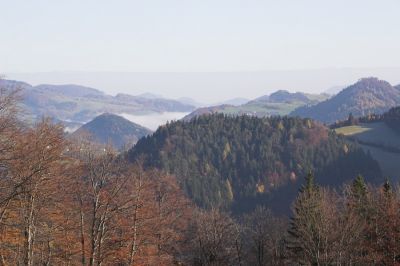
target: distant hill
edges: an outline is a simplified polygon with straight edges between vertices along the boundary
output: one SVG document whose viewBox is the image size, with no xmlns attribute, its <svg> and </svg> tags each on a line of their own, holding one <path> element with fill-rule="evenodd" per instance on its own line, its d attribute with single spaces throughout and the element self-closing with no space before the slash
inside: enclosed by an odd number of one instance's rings
<svg viewBox="0 0 400 266">
<path fill-rule="evenodd" d="M 324 91 L 324 93 L 328 94 L 329 95 L 334 95 L 338 93 L 342 90 L 348 86 L 334 86 L 332 87 L 331 87 Z"/>
<path fill-rule="evenodd" d="M 295 101 L 307 103 L 311 102 L 311 100 L 303 93 L 299 92 L 293 93 L 288 92 L 290 91 L 283 90 L 279 90 L 267 96 L 263 96 L 255 99 L 255 101 L 265 101 L 278 103 L 295 102 Z"/>
<path fill-rule="evenodd" d="M 138 141 L 139 139 L 152 133 L 152 131 L 139 125 L 132 122 L 120 116 L 112 114 L 107 113 L 96 117 L 91 121 L 85 124 L 77 130 L 71 135 L 76 136 L 80 136 L 78 135 L 86 132 L 90 134 L 96 142 L 103 144 L 111 143 L 115 148 L 119 149 L 126 145 L 132 145 Z"/>
<path fill-rule="evenodd" d="M 221 114 L 196 117 L 189 122 L 177 121 L 161 127 L 152 135 L 142 139 L 127 153 L 131 161 L 144 157 L 146 167 L 157 167 L 176 176 L 186 193 L 199 205 L 204 207 L 219 206 L 229 207 L 234 211 L 254 207 L 256 203 L 274 207 L 280 211 L 288 209 L 305 175 L 311 170 L 315 172 L 319 183 L 338 187 L 345 181 L 353 179 L 355 175 L 362 174 L 370 181 L 381 177 L 379 165 L 356 145 L 346 141 L 343 137 L 338 136 L 322 125 L 307 119 L 280 117 L 261 118 L 245 116 L 228 116 Z"/>
<path fill-rule="evenodd" d="M 216 106 L 206 107 L 202 107 L 195 110 L 191 113 L 182 118 L 183 121 L 189 121 L 194 118 L 200 116 L 204 115 L 208 115 L 218 113 L 224 113 L 228 111 L 226 110 L 235 110 L 235 106 L 231 105 L 218 105 Z"/>
<path fill-rule="evenodd" d="M 394 87 L 387 82 L 376 78 L 363 78 L 356 83 L 344 89 L 336 95 L 329 99 L 312 106 L 306 106 L 300 107 L 291 113 L 292 116 L 296 116 L 312 118 L 327 123 L 332 123 L 338 120 L 345 120 L 351 112 L 356 117 L 363 116 L 374 113 L 379 114 L 384 112 L 395 106 L 400 105 L 400 91 L 398 86 Z"/>
<path fill-rule="evenodd" d="M 58 94 L 63 95 L 67 97 L 77 97 L 96 96 L 104 96 L 106 95 L 102 92 L 96 89 L 88 87 L 77 85 L 72 84 L 66 85 L 56 85 L 45 84 L 41 85 L 35 86 L 35 90 L 36 90 L 53 94 Z"/>
<path fill-rule="evenodd" d="M 161 95 L 149 93 L 143 93 L 135 96 L 149 99 L 163 99 L 165 98 Z"/>
<path fill-rule="evenodd" d="M 248 115 L 260 117 L 275 115 L 286 115 L 300 106 L 315 104 L 328 98 L 330 96 L 326 94 L 308 94 L 299 92 L 293 93 L 284 90 L 280 90 L 268 95 L 262 96 L 241 105 L 225 104 L 208 107 L 199 108 L 194 111 L 185 117 L 184 120 L 188 120 L 199 115 L 218 113 L 222 113 L 232 115 Z"/>
<path fill-rule="evenodd" d="M 9 80 L 1 79 L 0 77 L 0 88 L 5 89 L 22 89 L 29 88 L 32 86 L 29 84 L 21 81 Z"/>
<path fill-rule="evenodd" d="M 175 100 L 153 97 L 138 96 L 134 96 L 126 94 L 119 94 L 115 96 L 108 95 L 96 89 L 77 85 L 44 85 L 32 86 L 29 84 L 17 81 L 5 80 L 0 80 L 0 86 L 7 89 L 17 88 L 21 88 L 23 100 L 22 106 L 29 119 L 33 121 L 40 119 L 44 115 L 68 123 L 85 123 L 102 113 L 128 114 L 137 115 L 151 113 L 174 112 L 192 112 L 196 107 Z"/>
<path fill-rule="evenodd" d="M 199 102 L 191 98 L 187 97 L 182 97 L 177 99 L 179 102 L 193 106 L 198 107 L 206 106 L 206 104 Z"/>
<path fill-rule="evenodd" d="M 246 98 L 236 97 L 238 98 L 234 98 L 226 100 L 215 105 L 228 105 L 239 106 L 245 104 L 250 101 L 250 100 Z"/>
</svg>

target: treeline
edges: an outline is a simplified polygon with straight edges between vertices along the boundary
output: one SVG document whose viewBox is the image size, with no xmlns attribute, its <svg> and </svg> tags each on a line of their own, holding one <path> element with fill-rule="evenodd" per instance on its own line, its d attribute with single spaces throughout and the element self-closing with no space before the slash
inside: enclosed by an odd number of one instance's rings
<svg viewBox="0 0 400 266">
<path fill-rule="evenodd" d="M 329 126 L 332 129 L 338 128 L 346 126 L 358 125 L 361 123 L 367 123 L 384 122 L 398 133 L 400 133 L 400 107 L 395 107 L 393 108 L 392 108 L 388 111 L 382 114 L 371 114 L 361 117 L 354 117 L 352 113 L 350 113 L 347 120 L 339 121 L 338 121 Z"/>
<path fill-rule="evenodd" d="M 359 117 L 355 117 L 352 113 L 350 113 L 347 119 L 341 121 L 337 121 L 329 126 L 332 129 L 334 129 L 347 126 L 359 125 L 361 123 L 368 123 L 381 122 L 385 120 L 385 114 L 370 114 L 366 116 Z"/>
<path fill-rule="evenodd" d="M 398 265 L 400 261 L 400 214 L 399 207 L 400 203 L 399 190 L 392 187 L 388 181 L 379 187 L 367 186 L 362 176 L 358 176 L 352 183 L 345 186 L 340 192 L 316 185 L 313 174 L 309 174 L 292 207 L 293 211 L 290 220 L 280 218 L 273 215 L 269 210 L 259 206 L 251 213 L 233 220 L 228 215 L 214 210 L 208 213 L 207 219 L 197 219 L 198 227 L 196 232 L 198 243 L 194 251 L 199 265 Z"/>
<path fill-rule="evenodd" d="M 363 174 L 369 181 L 381 178 L 379 165 L 356 145 L 346 141 L 344 137 L 338 136 L 320 124 L 308 119 L 281 117 L 259 118 L 247 116 L 226 116 L 221 113 L 196 117 L 189 122 L 176 121 L 159 128 L 153 135 L 143 138 L 129 151 L 128 156 L 132 162 L 142 157 L 147 167 L 156 167 L 176 176 L 181 186 L 189 197 L 202 207 L 222 206 L 231 207 L 236 211 L 238 205 L 251 205 L 252 202 L 261 200 L 267 204 L 276 204 L 278 209 L 287 209 L 300 183 L 298 178 L 306 175 L 309 170 L 313 171 L 322 184 L 337 186 L 359 174 Z M 285 195 L 289 199 L 284 204 L 277 194 Z"/>
</svg>

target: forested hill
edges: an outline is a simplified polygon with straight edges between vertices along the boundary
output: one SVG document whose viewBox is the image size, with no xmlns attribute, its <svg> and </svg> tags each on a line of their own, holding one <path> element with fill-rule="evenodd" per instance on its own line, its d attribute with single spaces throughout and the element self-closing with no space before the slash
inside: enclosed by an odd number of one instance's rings
<svg viewBox="0 0 400 266">
<path fill-rule="evenodd" d="M 381 114 L 393 107 L 400 105 L 400 93 L 399 86 L 394 87 L 386 81 L 375 78 L 363 78 L 356 83 L 344 89 L 339 93 L 333 97 L 327 100 L 312 106 L 306 106 L 300 107 L 290 114 L 294 116 L 306 117 L 318 120 L 329 124 L 337 121 L 346 119 L 351 112 L 356 117 L 365 116 L 369 114 Z"/>
<path fill-rule="evenodd" d="M 157 167 L 175 175 L 185 191 L 198 205 L 206 207 L 220 205 L 230 206 L 234 208 L 252 208 L 247 205 L 253 202 L 286 205 L 281 207 L 288 208 L 303 178 L 310 170 L 314 171 L 319 184 L 339 185 L 360 173 L 370 181 L 381 178 L 380 168 L 373 159 L 354 144 L 349 143 L 342 137 L 337 135 L 320 124 L 307 119 L 282 117 L 259 118 L 247 116 L 226 116 L 222 114 L 201 116 L 193 119 L 189 122 L 177 121 L 161 127 L 152 135 L 141 139 L 128 153 L 129 160 L 144 159 L 147 166 Z"/>
<path fill-rule="evenodd" d="M 89 133 L 95 142 L 102 144 L 112 144 L 114 148 L 119 149 L 123 148 L 126 145 L 131 145 L 127 147 L 129 147 L 138 141 L 142 137 L 148 135 L 152 133 L 152 131 L 148 129 L 130 121 L 120 116 L 108 113 L 105 113 L 98 116 L 91 121 L 85 124 L 72 134 L 72 136 L 78 136 L 81 134 Z"/>
</svg>

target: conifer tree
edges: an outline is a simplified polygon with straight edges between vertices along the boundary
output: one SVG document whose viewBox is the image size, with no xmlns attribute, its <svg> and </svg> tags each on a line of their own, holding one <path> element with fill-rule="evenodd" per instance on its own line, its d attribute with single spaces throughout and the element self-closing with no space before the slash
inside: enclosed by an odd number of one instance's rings
<svg viewBox="0 0 400 266">
<path fill-rule="evenodd" d="M 359 200 L 365 197 L 367 193 L 367 187 L 365 183 L 365 181 L 362 175 L 358 175 L 354 181 L 353 180 L 352 189 L 352 194 L 354 198 Z"/>
<path fill-rule="evenodd" d="M 367 186 L 364 179 L 362 175 L 358 175 L 354 181 L 353 182 L 351 187 L 349 203 L 350 205 L 349 207 L 351 210 L 356 212 L 356 214 L 365 220 L 367 215 L 369 205 L 368 200 L 368 191 Z"/>
<path fill-rule="evenodd" d="M 290 227 L 288 232 L 289 236 L 287 240 L 287 246 L 289 254 L 291 260 L 303 263 L 303 264 L 318 262 L 318 258 L 319 248 L 314 245 L 318 237 L 318 227 L 317 223 L 319 212 L 318 204 L 320 203 L 320 191 L 318 186 L 316 185 L 313 173 L 310 171 L 305 179 L 305 183 L 300 190 L 297 198 L 293 206 L 293 216 L 291 220 Z"/>
</svg>

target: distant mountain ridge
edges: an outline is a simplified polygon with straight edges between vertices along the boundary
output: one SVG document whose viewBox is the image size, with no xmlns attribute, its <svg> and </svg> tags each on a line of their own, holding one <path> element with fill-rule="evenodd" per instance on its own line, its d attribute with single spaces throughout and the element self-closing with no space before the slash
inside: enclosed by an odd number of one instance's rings
<svg viewBox="0 0 400 266">
<path fill-rule="evenodd" d="M 289 91 L 283 90 L 279 90 L 267 96 L 262 96 L 258 98 L 255 99 L 255 101 L 266 101 L 280 103 L 298 101 L 308 103 L 312 101 L 306 96 L 306 94 L 300 92 L 290 93 Z"/>
<path fill-rule="evenodd" d="M 217 104 L 215 105 L 228 105 L 239 106 L 245 104 L 250 101 L 249 99 L 240 97 L 236 97 L 236 98 L 229 99 L 224 101 Z"/>
<path fill-rule="evenodd" d="M 60 94 L 71 97 L 83 97 L 92 95 L 93 96 L 105 96 L 105 94 L 99 90 L 92 88 L 73 84 L 59 85 L 43 84 L 41 85 L 35 86 L 34 88 L 41 91 L 45 91 L 51 93 Z"/>
<path fill-rule="evenodd" d="M 92 138 L 97 142 L 103 144 L 112 144 L 115 148 L 119 149 L 126 145 L 132 145 L 136 143 L 139 139 L 152 133 L 152 131 L 148 129 L 130 121 L 120 116 L 108 113 L 106 113 L 96 117 L 91 121 L 85 124 L 77 130 L 71 135 L 75 136 L 79 136 L 81 134 L 89 133 Z"/>
<path fill-rule="evenodd" d="M 400 86 L 393 86 L 386 81 L 375 78 L 362 78 L 356 83 L 344 89 L 336 95 L 329 99 L 312 106 L 306 106 L 300 107 L 292 112 L 291 115 L 296 116 L 312 118 L 327 123 L 332 123 L 336 121 L 346 119 L 351 112 L 356 117 L 363 116 L 374 113 L 379 115 L 393 107 L 400 105 Z"/>
<path fill-rule="evenodd" d="M 232 105 L 228 105 L 222 104 L 224 105 L 220 105 L 208 107 L 202 107 L 197 109 L 191 113 L 182 118 L 183 121 L 189 121 L 194 118 L 200 116 L 205 115 L 209 115 L 217 113 L 222 113 L 226 110 L 229 109 L 233 109 L 236 107 Z"/>
<path fill-rule="evenodd" d="M 240 105 L 224 104 L 208 107 L 199 108 L 182 119 L 185 120 L 189 120 L 200 115 L 218 113 L 223 113 L 233 115 L 251 115 L 259 117 L 274 115 L 286 115 L 297 108 L 297 107 L 309 104 L 315 104 L 328 98 L 329 94 L 308 94 L 300 92 L 291 93 L 291 92 L 284 90 L 279 90 L 269 95 L 265 95 Z"/>
<path fill-rule="evenodd" d="M 30 121 L 35 121 L 39 119 L 43 116 L 47 116 L 62 121 L 82 124 L 92 119 L 98 115 L 104 113 L 128 114 L 137 115 L 149 113 L 176 112 L 189 112 L 195 110 L 194 106 L 174 100 L 162 98 L 146 96 L 134 96 L 126 94 L 119 94 L 115 96 L 108 95 L 101 91 L 93 88 L 77 85 L 53 85 L 47 84 L 35 86 L 20 81 L 4 80 L 0 80 L 0 87 L 11 89 L 20 88 L 22 91 L 22 106 Z"/>
</svg>

